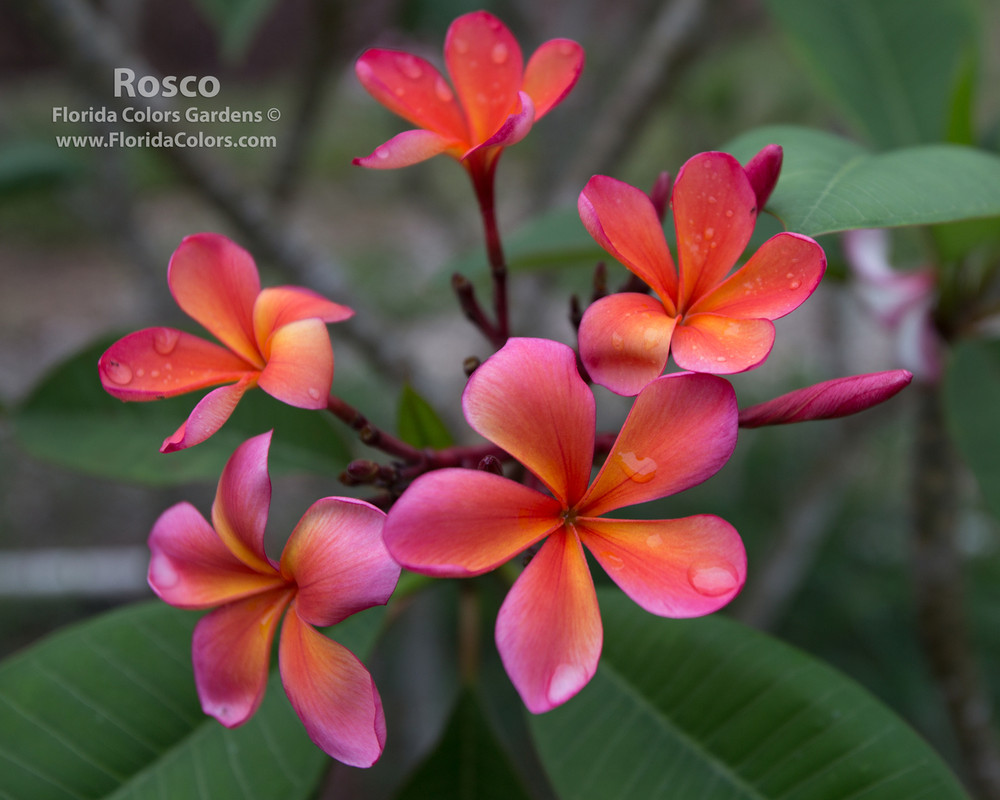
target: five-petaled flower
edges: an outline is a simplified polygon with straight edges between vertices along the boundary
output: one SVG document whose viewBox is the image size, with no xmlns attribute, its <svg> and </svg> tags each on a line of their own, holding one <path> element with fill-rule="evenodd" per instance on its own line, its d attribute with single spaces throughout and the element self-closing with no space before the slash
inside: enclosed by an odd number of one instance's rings
<svg viewBox="0 0 1000 800">
<path fill-rule="evenodd" d="M 266 464 L 271 433 L 246 441 L 232 455 L 221 476 L 209 524 L 192 505 L 182 502 L 166 510 L 156 522 L 148 540 L 152 553 L 148 577 L 151 588 L 170 605 L 190 609 L 216 608 L 196 624 L 193 641 L 194 675 L 203 710 L 230 728 L 241 724 L 252 716 L 262 700 L 268 677 L 271 646 L 279 621 L 285 614 L 279 644 L 279 668 L 285 691 L 313 741 L 331 756 L 353 766 L 371 766 L 380 756 L 385 742 L 385 722 L 380 697 L 369 673 L 351 652 L 312 627 L 334 625 L 360 610 L 387 603 L 401 571 L 386 551 L 381 535 L 385 514 L 377 508 L 357 499 L 329 497 L 318 500 L 306 511 L 289 538 L 278 563 L 266 556 L 263 540 L 272 492 Z"/>
<path fill-rule="evenodd" d="M 741 268 L 729 274 L 749 242 L 757 216 L 758 188 L 742 166 L 728 153 L 708 152 L 694 156 L 680 170 L 672 192 L 672 209 L 679 258 L 675 268 L 654 204 L 643 191 L 607 176 L 594 176 L 581 193 L 578 204 L 581 219 L 595 241 L 651 287 L 656 296 L 631 292 L 608 295 L 587 308 L 580 326 L 579 341 L 583 362 L 594 381 L 620 394 L 633 395 L 664 370 L 670 354 L 680 369 L 719 374 L 739 373 L 763 362 L 775 342 L 773 320 L 793 311 L 814 291 L 825 271 L 826 261 L 822 249 L 811 238 L 784 231 L 767 240 Z"/>
<path fill-rule="evenodd" d="M 578 374 L 573 350 L 559 343 L 537 339 L 512 339 L 473 373 L 463 396 L 464 415 L 473 428 L 521 462 L 548 493 L 486 470 L 443 469 L 418 477 L 389 511 L 383 536 L 391 554 L 406 568 L 443 578 L 473 576 L 492 570 L 526 549 L 541 544 L 503 603 L 496 624 L 496 643 L 506 669 L 527 707 L 534 713 L 547 711 L 575 695 L 594 675 L 602 646 L 602 624 L 584 547 L 631 598 L 653 614 L 687 618 L 715 611 L 735 596 L 746 579 L 746 555 L 737 531 L 725 521 L 710 514 L 670 520 L 608 519 L 605 514 L 630 505 L 668 496 L 697 484 L 714 474 L 729 458 L 737 438 L 737 409 L 733 389 L 726 380 L 713 375 L 677 373 L 654 380 L 641 392 L 596 478 L 590 480 L 595 444 L 595 403 L 593 393 Z"/>
<path fill-rule="evenodd" d="M 247 389 L 257 386 L 286 404 L 309 409 L 326 409 L 335 363 L 326 323 L 346 320 L 354 311 L 304 288 L 284 286 L 261 289 L 257 268 L 249 253 L 219 234 L 204 233 L 186 237 L 172 256 L 168 270 L 169 287 L 180 308 L 218 338 L 224 347 L 177 329 L 163 327 L 142 329 L 116 342 L 99 359 L 99 374 L 106 392 L 126 401 L 152 401 L 226 383 L 204 397 L 177 431 L 163 442 L 162 453 L 182 449 L 206 440 L 224 424 Z"/>
<path fill-rule="evenodd" d="M 356 62 L 356 73 L 363 86 L 377 101 L 419 128 L 398 134 L 366 157 L 355 159 L 353 163 L 372 168 L 393 168 L 411 165 L 444 152 L 466 166 L 479 190 L 482 183 L 490 183 L 501 149 L 522 140 L 535 122 L 560 102 L 571 90 L 582 70 L 584 55 L 579 43 L 566 39 L 553 39 L 541 45 L 525 66 L 519 44 L 502 21 L 482 10 L 458 17 L 449 27 L 444 46 L 444 56 L 451 83 L 427 60 L 406 52 L 381 49 L 368 49 Z"/>
</svg>

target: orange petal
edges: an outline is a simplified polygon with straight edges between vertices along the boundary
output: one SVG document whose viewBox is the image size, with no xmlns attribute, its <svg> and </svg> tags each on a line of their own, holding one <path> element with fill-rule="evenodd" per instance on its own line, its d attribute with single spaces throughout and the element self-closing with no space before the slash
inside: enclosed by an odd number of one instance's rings
<svg viewBox="0 0 1000 800">
<path fill-rule="evenodd" d="M 589 481 L 595 436 L 595 405 L 592 392 L 579 375 L 574 352 L 566 345 L 543 339 L 514 338 L 478 368 L 468 382 L 463 397 L 463 409 L 467 420 L 473 429 L 506 451 L 533 472 L 561 502 L 571 507 L 583 493 Z"/>
<path fill-rule="evenodd" d="M 311 409 L 324 409 L 327 405 L 334 372 L 334 356 L 326 324 L 318 319 L 313 318 L 293 322 L 276 330 L 263 348 L 267 356 L 267 363 L 260 375 L 257 385 L 274 397 L 292 406 Z"/>
<path fill-rule="evenodd" d="M 406 167 L 426 160 L 445 152 L 459 160 L 467 150 L 467 144 L 462 140 L 451 139 L 430 131 L 420 129 L 403 132 L 378 147 L 367 157 L 352 159 L 355 165 L 373 169 L 392 169 Z"/>
<path fill-rule="evenodd" d="M 606 176 L 593 176 L 578 198 L 578 209 L 582 222 L 593 237 L 602 247 L 650 286 L 659 296 L 669 314 L 675 313 L 677 293 L 677 273 L 667 245 L 660 219 L 648 195 L 631 185 Z"/>
<path fill-rule="evenodd" d="M 204 712 L 230 728 L 246 722 L 257 709 L 263 697 L 267 682 L 271 647 L 276 629 L 282 613 L 294 595 L 294 589 L 282 588 L 222 606 L 199 621 L 195 628 L 192 649 L 195 682 Z"/>
<path fill-rule="evenodd" d="M 680 618 L 699 616 L 713 612 L 725 605 L 738 593 L 745 581 L 747 560 L 743 544 L 737 532 L 729 523 L 716 516 L 701 515 L 675 520 L 615 520 L 578 518 L 578 530 L 582 541 L 616 584 L 645 610 L 661 616 Z"/>
<path fill-rule="evenodd" d="M 581 516 L 597 517 L 615 509 L 668 496 L 701 483 L 721 468 L 733 451 L 738 436 L 736 396 L 729 382 L 716 376 L 688 373 L 674 373 L 656 379 L 639 393 L 615 443 L 589 491 L 576 508 Z"/>
<path fill-rule="evenodd" d="M 232 413 L 245 392 L 255 384 L 257 376 L 255 373 L 243 376 L 237 383 L 215 389 L 199 401 L 185 422 L 169 437 L 165 439 L 160 448 L 162 453 L 173 452 L 190 447 L 204 441 L 218 431 Z"/>
<path fill-rule="evenodd" d="M 563 528 L 551 535 L 514 584 L 497 615 L 496 643 L 505 668 L 527 708 L 534 713 L 543 713 L 567 701 L 589 682 L 596 670 L 601 652 L 603 633 L 596 595 L 583 550 L 577 536 Z"/>
<path fill-rule="evenodd" d="M 532 98 L 535 108 L 535 120 L 539 119 L 564 99 L 576 83 L 582 71 L 584 63 L 584 50 L 577 42 L 567 39 L 554 39 L 542 44 L 530 58 L 525 68 L 522 90 Z"/>
<path fill-rule="evenodd" d="M 260 290 L 259 275 L 255 264 L 249 253 L 224 236 L 211 233 L 203 233 L 186 237 L 172 256 L 168 270 L 168 281 L 172 293 L 179 306 L 235 353 L 258 368 L 264 365 L 254 341 L 252 321 L 252 307 Z"/>
<path fill-rule="evenodd" d="M 283 685 L 290 701 L 313 742 L 330 756 L 350 766 L 369 767 L 380 757 L 385 743 L 386 727 L 381 700 L 370 674 L 356 657 L 343 646 L 325 637 L 301 619 L 294 604 L 286 616 L 279 643 L 279 662 Z"/>
<path fill-rule="evenodd" d="M 674 331 L 672 354 L 677 365 L 686 370 L 717 374 L 731 374 L 741 372 L 758 365 L 766 359 L 774 343 L 774 324 L 765 319 L 744 319 L 705 313 L 689 315 Z"/>
<path fill-rule="evenodd" d="M 515 144 L 523 139 L 529 133 L 535 118 L 534 106 L 530 97 L 525 92 L 518 92 L 519 101 L 515 106 L 512 112 L 494 134 L 483 143 L 474 147 L 464 154 L 462 160 L 466 161 L 475 155 L 479 151 L 491 148 L 500 148 Z"/>
<path fill-rule="evenodd" d="M 667 362 L 676 318 L 666 315 L 662 303 L 646 294 L 622 293 L 605 296 L 587 308 L 579 327 L 579 348 L 584 365 L 594 382 L 622 395 L 633 396 L 663 372 Z"/>
<path fill-rule="evenodd" d="M 355 313 L 349 307 L 333 302 L 308 289 L 291 286 L 279 286 L 262 290 L 254 302 L 253 318 L 256 341 L 262 352 L 264 344 L 274 331 L 292 322 L 316 317 L 325 323 L 336 323 L 350 318 Z"/>
<path fill-rule="evenodd" d="M 672 194 L 672 205 L 677 239 L 680 285 L 679 309 L 686 310 L 723 280 L 739 259 L 748 243 L 756 221 L 756 201 L 754 191 L 743 168 L 736 159 L 725 153 L 709 152 L 693 156 L 679 171 Z"/>
<path fill-rule="evenodd" d="M 477 11 L 462 16 L 453 21 L 446 36 L 444 50 L 446 64 L 465 114 L 471 134 L 470 145 L 477 145 L 489 139 L 501 126 L 514 109 L 522 82 L 523 70 L 523 59 L 520 47 L 513 35 L 499 19 L 486 11 Z"/>
</svg>

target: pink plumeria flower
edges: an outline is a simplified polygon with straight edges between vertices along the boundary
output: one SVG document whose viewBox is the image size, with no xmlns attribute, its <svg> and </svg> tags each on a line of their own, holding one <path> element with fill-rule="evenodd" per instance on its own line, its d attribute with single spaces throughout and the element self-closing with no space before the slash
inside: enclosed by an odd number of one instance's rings
<svg viewBox="0 0 1000 800">
<path fill-rule="evenodd" d="M 272 642 L 280 621 L 284 617 L 279 646 L 279 668 L 285 691 L 313 741 L 330 756 L 352 766 L 371 766 L 382 753 L 386 729 L 381 700 L 370 674 L 351 652 L 313 628 L 334 625 L 362 610 L 387 603 L 401 572 L 382 544 L 383 512 L 361 500 L 325 497 L 308 508 L 289 538 L 278 563 L 267 557 L 263 545 L 271 491 L 266 462 L 271 433 L 248 439 L 232 455 L 221 476 L 209 524 L 191 504 L 181 502 L 162 513 L 148 539 L 152 553 L 148 577 L 150 586 L 167 604 L 186 609 L 216 608 L 196 624 L 193 641 L 194 675 L 203 710 L 229 728 L 245 723 L 256 711 L 265 693 Z"/>
<path fill-rule="evenodd" d="M 747 172 L 733 156 L 710 151 L 694 156 L 681 169 L 672 189 L 672 208 L 679 257 L 676 268 L 653 203 L 645 192 L 608 176 L 593 176 L 579 197 L 579 213 L 586 228 L 603 248 L 650 286 L 655 294 L 622 293 L 606 296 L 590 306 L 582 319 L 579 335 L 582 360 L 594 381 L 622 395 L 633 395 L 663 371 L 671 354 L 680 369 L 727 375 L 755 367 L 768 357 L 776 335 L 772 321 L 793 311 L 817 288 L 826 268 L 824 252 L 814 240 L 796 233 L 781 232 L 764 243 L 741 268 L 730 274 L 750 239 L 757 218 L 758 196 L 765 199 L 773 185 L 774 158 L 767 154 Z"/>
<path fill-rule="evenodd" d="M 590 480 L 596 435 L 594 395 L 577 372 L 574 352 L 567 346 L 546 340 L 514 338 L 474 372 L 463 395 L 463 409 L 470 426 L 522 463 L 548 491 L 543 491 L 487 471 L 444 469 L 425 474 L 413 482 L 389 512 L 384 533 L 389 552 L 406 568 L 434 576 L 467 577 L 493 570 L 528 548 L 541 544 L 503 603 L 496 623 L 496 643 L 505 668 L 528 709 L 538 714 L 565 702 L 587 684 L 596 670 L 602 646 L 602 628 L 595 590 L 584 553 L 585 546 L 621 589 L 647 611 L 667 617 L 690 617 L 711 613 L 731 601 L 745 581 L 747 556 L 736 529 L 718 517 L 705 515 L 671 520 L 629 520 L 604 517 L 617 509 L 671 495 L 702 482 L 717 471 L 731 455 L 738 434 L 735 395 L 728 381 L 714 376 L 680 373 L 654 380 L 638 396 L 596 479 Z"/>
<path fill-rule="evenodd" d="M 905 272 L 893 268 L 889 262 L 889 235 L 885 229 L 848 230 L 843 236 L 844 255 L 855 279 L 854 286 L 861 300 L 884 328 L 894 334 L 899 364 L 912 371 L 919 381 L 935 382 L 940 378 L 942 367 L 942 340 L 933 323 L 932 314 L 935 301 L 936 273 L 930 268 Z"/>
<path fill-rule="evenodd" d="M 356 62 L 356 73 L 363 86 L 377 101 L 419 128 L 401 133 L 375 149 L 371 155 L 353 160 L 356 165 L 380 169 L 404 167 L 444 153 L 464 164 L 476 182 L 490 179 L 502 149 L 521 140 L 535 123 L 561 101 L 575 85 L 583 66 L 584 56 L 580 45 L 568 39 L 553 39 L 541 45 L 525 66 L 518 41 L 501 21 L 487 11 L 476 11 L 457 18 L 448 29 L 443 52 L 450 82 L 428 60 L 399 50 L 369 49 Z"/>
<path fill-rule="evenodd" d="M 327 408 L 335 361 L 326 325 L 352 317 L 353 311 L 304 288 L 285 286 L 261 289 L 257 268 L 250 254 L 221 234 L 203 233 L 186 237 L 172 256 L 168 270 L 168 285 L 179 307 L 213 334 L 223 346 L 176 329 L 163 327 L 142 329 L 116 342 L 100 358 L 98 368 L 105 391 L 125 401 L 152 401 L 226 383 L 204 397 L 177 431 L 163 442 L 162 453 L 182 449 L 204 441 L 222 427 L 247 389 L 257 386 L 284 403 L 307 409 Z"/>
</svg>

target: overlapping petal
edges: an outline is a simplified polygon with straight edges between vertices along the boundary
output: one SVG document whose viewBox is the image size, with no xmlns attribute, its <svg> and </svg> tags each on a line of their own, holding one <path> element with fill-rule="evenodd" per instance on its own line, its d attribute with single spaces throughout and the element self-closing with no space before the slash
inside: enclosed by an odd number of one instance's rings
<svg viewBox="0 0 1000 800">
<path fill-rule="evenodd" d="M 496 132 L 482 143 L 472 148 L 463 156 L 463 160 L 469 158 L 479 152 L 493 148 L 501 148 L 515 144 L 525 137 L 530 131 L 535 118 L 535 112 L 533 103 L 529 95 L 524 92 L 519 92 L 517 102 L 511 112 Z"/>
<path fill-rule="evenodd" d="M 581 540 L 615 583 L 639 605 L 651 613 L 674 618 L 694 617 L 714 612 L 726 604 L 739 592 L 746 578 L 746 553 L 739 535 L 729 523 L 716 516 L 702 515 L 674 520 L 642 520 L 578 519 L 577 527 Z"/>
<path fill-rule="evenodd" d="M 352 653 L 341 645 L 325 637 L 302 620 L 294 604 L 286 616 L 279 643 L 279 666 L 286 694 L 313 742 L 329 755 L 350 766 L 367 767 L 375 763 L 382 753 L 386 736 L 386 727 L 382 703 L 370 674 Z"/>
<path fill-rule="evenodd" d="M 212 523 L 220 539 L 236 558 L 253 569 L 266 574 L 278 574 L 264 550 L 264 537 L 271 496 L 271 486 L 267 468 L 267 458 L 271 437 L 269 432 L 252 438 L 241 444 L 229 459 L 221 475 L 212 509 Z"/>
<path fill-rule="evenodd" d="M 596 670 L 602 645 L 603 634 L 595 590 L 583 550 L 575 533 L 562 528 L 548 538 L 512 587 L 499 612 L 496 627 L 496 643 L 504 666 L 527 708 L 534 713 L 545 712 L 566 701 L 587 684 Z"/>
<path fill-rule="evenodd" d="M 467 150 L 464 141 L 448 138 L 431 131 L 420 129 L 402 132 L 376 148 L 369 156 L 352 159 L 353 164 L 373 169 L 392 169 L 406 167 L 426 160 L 442 153 L 448 152 L 456 158 L 460 158 Z"/>
<path fill-rule="evenodd" d="M 573 505 L 583 494 L 589 481 L 594 442 L 595 408 L 593 395 L 578 373 L 574 352 L 567 346 L 550 340 L 518 338 L 511 340 L 472 374 L 463 396 L 463 408 L 466 418 L 473 429 L 508 452 L 533 472 L 565 506 Z"/>
<path fill-rule="evenodd" d="M 328 332 L 323 321 L 317 318 L 297 320 L 281 327 L 273 333 L 266 345 L 267 362 L 257 380 L 257 385 L 269 394 L 287 404 L 306 409 L 323 409 L 327 407 L 334 371 L 334 355 Z"/>
<path fill-rule="evenodd" d="M 304 514 L 286 543 L 280 564 L 282 574 L 299 588 L 296 603 L 297 613 L 308 623 L 321 626 L 332 625 L 361 610 L 386 603 L 395 588 L 401 569 L 389 554 L 381 537 L 386 513 L 362 500 L 329 497 L 317 501 Z"/>
<path fill-rule="evenodd" d="M 733 374 L 747 370 L 761 363 L 769 354 L 775 340 L 775 331 L 773 323 L 765 319 L 748 319 L 701 312 L 686 317 L 683 325 L 678 325 L 675 330 L 672 345 L 672 354 L 678 366 L 686 370 L 719 374 Z"/>
<path fill-rule="evenodd" d="M 256 341 L 262 352 L 266 353 L 266 344 L 275 331 L 290 323 L 313 318 L 318 319 L 326 323 L 336 323 L 350 318 L 354 312 L 348 307 L 331 301 L 308 289 L 292 286 L 280 286 L 262 289 L 254 302 L 252 314 Z"/>
<path fill-rule="evenodd" d="M 576 83 L 582 71 L 584 62 L 584 50 L 577 42 L 567 39 L 553 39 L 542 44 L 530 58 L 525 68 L 522 88 L 532 99 L 535 109 L 535 120 L 539 119 L 566 97 Z"/>
<path fill-rule="evenodd" d="M 524 485 L 492 473 L 455 468 L 439 470 L 420 476 L 394 504 L 386 520 L 383 535 L 387 547 L 393 558 L 404 567 L 440 577 L 464 577 L 481 574 L 496 568 L 561 526 L 560 514 L 563 509 L 558 501 Z"/>
<path fill-rule="evenodd" d="M 253 373 L 242 377 L 237 383 L 215 389 L 199 401 L 188 418 L 171 436 L 166 438 L 160 447 L 160 451 L 165 453 L 184 449 L 204 441 L 218 431 L 232 413 L 245 392 L 256 384 L 257 374 Z"/>
</svg>

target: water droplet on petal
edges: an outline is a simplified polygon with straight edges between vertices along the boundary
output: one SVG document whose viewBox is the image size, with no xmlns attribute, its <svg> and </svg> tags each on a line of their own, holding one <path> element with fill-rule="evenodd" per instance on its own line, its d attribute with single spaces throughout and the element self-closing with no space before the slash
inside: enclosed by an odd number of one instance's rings
<svg viewBox="0 0 1000 800">
<path fill-rule="evenodd" d="M 462 38 L 456 38 L 453 43 L 456 51 L 461 54 L 466 54 L 469 50 L 469 46 L 468 41 Z"/>
<path fill-rule="evenodd" d="M 714 235 L 714 228 L 710 227 L 706 227 L 704 234 L 705 239 L 712 239 Z"/>
<path fill-rule="evenodd" d="M 793 280 L 789 285 L 789 288 L 793 290 L 800 288 L 801 284 L 801 282 L 797 280 Z"/>
<path fill-rule="evenodd" d="M 725 216 L 729 218 L 733 217 L 734 213 L 732 209 L 727 209 L 725 212 Z"/>
<path fill-rule="evenodd" d="M 396 64 L 401 73 L 408 78 L 412 80 L 418 80 L 423 76 L 424 71 L 417 59 L 408 54 L 399 54 L 396 58 Z"/>
<path fill-rule="evenodd" d="M 574 695 L 587 682 L 587 674 L 583 666 L 571 664 L 560 664 L 555 669 L 549 681 L 546 694 L 549 702 L 555 705 L 561 704 Z"/>
<path fill-rule="evenodd" d="M 109 380 L 118 385 L 128 385 L 133 379 L 133 371 L 129 365 L 110 359 L 104 366 L 104 370 Z"/>
<path fill-rule="evenodd" d="M 145 374 L 145 370 L 142 368 L 138 368 L 135 373 L 137 377 L 142 378 Z"/>
<path fill-rule="evenodd" d="M 496 43 L 492 49 L 491 54 L 491 58 L 494 63 L 498 65 L 504 64 L 508 60 L 509 52 L 507 46 L 502 43 Z"/>
<path fill-rule="evenodd" d="M 612 345 L 615 350 L 620 351 L 624 350 L 624 339 L 619 333 L 615 332 L 612 335 Z"/>
<path fill-rule="evenodd" d="M 724 561 L 701 561 L 692 563 L 688 570 L 688 579 L 692 587 L 700 594 L 710 597 L 716 597 L 724 595 L 734 590 L 739 582 L 738 572 L 732 564 Z"/>
<path fill-rule="evenodd" d="M 377 158 L 385 160 L 389 158 L 390 154 L 389 149 L 381 146 L 375 149 L 375 154 Z"/>
<path fill-rule="evenodd" d="M 307 391 L 308 395 L 314 400 L 319 400 L 321 396 L 320 390 L 314 387 L 309 387 Z"/>
<path fill-rule="evenodd" d="M 653 534 L 647 537 L 646 542 L 647 546 L 654 549 L 659 547 L 663 544 L 663 540 L 660 534 Z"/>
<path fill-rule="evenodd" d="M 167 355 L 174 351 L 180 337 L 180 332 L 176 330 L 167 328 L 159 328 L 154 332 L 153 341 L 154 348 L 156 352 L 162 355 Z"/>
<path fill-rule="evenodd" d="M 644 331 L 643 338 L 643 345 L 646 350 L 651 350 L 659 344 L 661 338 L 659 331 L 654 328 L 648 328 Z"/>
<path fill-rule="evenodd" d="M 655 477 L 657 469 L 657 464 L 655 460 L 649 457 L 640 458 L 633 452 L 620 453 L 618 457 L 623 470 L 629 478 L 638 483 L 646 483 L 650 481 Z"/>
<path fill-rule="evenodd" d="M 727 357 L 723 355 L 720 355 L 716 357 L 716 361 L 720 363 L 723 363 L 727 361 Z"/>
<path fill-rule="evenodd" d="M 604 566 L 607 568 L 615 570 L 620 570 L 624 568 L 625 564 L 624 560 L 619 556 L 613 553 L 605 551 L 601 553 Z"/>
<path fill-rule="evenodd" d="M 443 102 L 451 102 L 455 98 L 451 89 L 442 77 L 438 76 L 434 87 L 437 98 Z"/>
<path fill-rule="evenodd" d="M 568 42 L 562 42 L 557 46 L 557 51 L 560 56 L 567 57 L 574 55 L 575 49 L 573 45 Z"/>
</svg>

